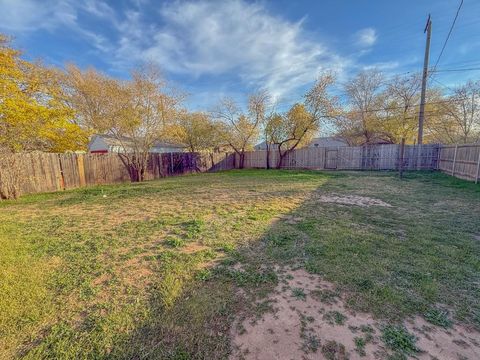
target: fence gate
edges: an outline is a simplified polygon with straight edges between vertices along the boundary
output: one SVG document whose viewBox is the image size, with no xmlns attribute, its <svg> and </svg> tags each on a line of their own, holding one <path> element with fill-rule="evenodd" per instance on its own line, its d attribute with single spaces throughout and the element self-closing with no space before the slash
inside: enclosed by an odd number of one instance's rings
<svg viewBox="0 0 480 360">
<path fill-rule="evenodd" d="M 326 150 L 325 156 L 326 158 L 325 165 L 325 169 L 337 169 L 338 150 L 336 149 L 332 150 Z"/>
</svg>

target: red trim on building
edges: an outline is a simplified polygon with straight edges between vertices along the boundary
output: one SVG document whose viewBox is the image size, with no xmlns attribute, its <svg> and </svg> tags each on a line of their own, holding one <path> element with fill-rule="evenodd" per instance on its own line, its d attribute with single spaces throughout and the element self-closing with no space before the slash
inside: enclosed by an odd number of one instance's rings
<svg viewBox="0 0 480 360">
<path fill-rule="evenodd" d="M 95 154 L 103 154 L 108 153 L 108 150 L 93 150 L 95 151 L 90 151 L 90 153 Z"/>
</svg>

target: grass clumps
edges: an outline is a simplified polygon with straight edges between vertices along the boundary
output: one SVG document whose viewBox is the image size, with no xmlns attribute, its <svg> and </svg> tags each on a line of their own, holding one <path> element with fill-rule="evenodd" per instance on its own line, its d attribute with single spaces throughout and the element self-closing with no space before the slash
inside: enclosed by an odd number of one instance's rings
<svg viewBox="0 0 480 360">
<path fill-rule="evenodd" d="M 184 240 L 177 237 L 167 237 L 164 242 L 167 245 L 174 248 L 179 248 L 184 246 L 185 245 L 185 241 Z"/>
<path fill-rule="evenodd" d="M 347 360 L 349 357 L 344 345 L 333 340 L 330 340 L 325 343 L 322 347 L 321 351 L 324 356 L 327 360 Z"/>
<path fill-rule="evenodd" d="M 302 288 L 293 288 L 292 291 L 292 296 L 299 300 L 301 300 L 305 301 L 306 299 L 306 294 Z"/>
<path fill-rule="evenodd" d="M 337 311 L 330 311 L 326 313 L 325 313 L 323 317 L 323 319 L 332 325 L 344 325 L 347 318 L 345 315 Z"/>
<path fill-rule="evenodd" d="M 416 345 L 417 340 L 415 336 L 409 333 L 405 327 L 398 325 L 388 325 L 383 328 L 381 339 L 397 356 L 405 356 L 412 355 L 418 352 L 419 350 Z"/>
<path fill-rule="evenodd" d="M 355 337 L 354 340 L 355 346 L 355 350 L 361 357 L 366 356 L 366 354 L 365 347 L 367 343 L 365 339 L 361 337 Z"/>
<path fill-rule="evenodd" d="M 429 322 L 433 324 L 444 328 L 448 328 L 452 327 L 453 323 L 449 316 L 449 312 L 446 310 L 441 309 L 437 308 L 432 308 L 425 312 L 424 314 L 424 318 Z"/>
</svg>

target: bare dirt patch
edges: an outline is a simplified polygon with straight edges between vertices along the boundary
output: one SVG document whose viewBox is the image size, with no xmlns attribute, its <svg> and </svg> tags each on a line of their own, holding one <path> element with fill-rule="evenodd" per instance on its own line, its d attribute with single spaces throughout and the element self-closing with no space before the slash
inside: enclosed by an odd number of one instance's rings
<svg viewBox="0 0 480 360">
<path fill-rule="evenodd" d="M 233 328 L 233 339 L 234 351 L 230 359 L 260 360 L 273 359 L 384 359 L 392 353 L 381 340 L 383 324 L 368 314 L 355 312 L 346 308 L 342 297 L 333 284 L 322 280 L 319 276 L 309 274 L 303 270 L 288 270 L 279 270 L 280 282 L 267 301 L 273 304 L 273 311 L 265 313 L 261 316 L 239 321 Z M 480 339 L 480 333 L 457 325 L 449 329 L 439 328 L 428 323 L 422 318 L 418 317 L 406 323 L 407 329 L 418 338 L 417 345 L 420 350 L 416 357 L 422 359 L 480 359 L 480 345 L 476 339 Z"/>
<path fill-rule="evenodd" d="M 345 205 L 353 205 L 363 207 L 377 206 L 384 207 L 391 207 L 391 205 L 381 200 L 369 197 L 354 195 L 345 195 L 341 196 L 339 195 L 332 194 L 328 195 L 321 195 L 317 197 L 317 201 L 321 202 L 330 203 L 335 203 Z"/>
</svg>

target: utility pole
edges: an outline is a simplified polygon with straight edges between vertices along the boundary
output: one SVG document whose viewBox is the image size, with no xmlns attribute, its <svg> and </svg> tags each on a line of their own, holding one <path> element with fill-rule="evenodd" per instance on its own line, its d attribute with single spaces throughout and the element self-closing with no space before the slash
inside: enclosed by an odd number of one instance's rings
<svg viewBox="0 0 480 360">
<path fill-rule="evenodd" d="M 432 24 L 431 17 L 429 14 L 426 26 L 424 30 L 427 34 L 425 51 L 423 73 L 422 79 L 421 98 L 419 116 L 418 137 L 417 141 L 418 145 L 423 145 L 423 130 L 425 110 L 425 103 L 426 91 L 428 74 L 428 70 L 430 47 L 431 32 Z"/>
</svg>

